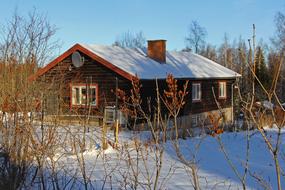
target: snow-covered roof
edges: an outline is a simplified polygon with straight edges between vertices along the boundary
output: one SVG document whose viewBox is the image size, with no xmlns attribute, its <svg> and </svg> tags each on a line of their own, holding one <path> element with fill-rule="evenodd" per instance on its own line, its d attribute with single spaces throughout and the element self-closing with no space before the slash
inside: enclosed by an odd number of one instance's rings
<svg viewBox="0 0 285 190">
<path fill-rule="evenodd" d="M 141 79 L 166 78 L 167 74 L 172 74 L 176 78 L 191 78 L 195 79 L 216 78 L 233 78 L 241 76 L 241 75 L 219 64 L 204 57 L 190 52 L 176 51 L 166 51 L 166 63 L 162 64 L 148 57 L 145 49 L 138 49 L 124 48 L 116 46 L 90 45 L 79 44 L 83 47 L 87 49 L 92 52 L 98 56 L 111 63 L 117 67 L 132 75 L 137 75 Z"/>
</svg>

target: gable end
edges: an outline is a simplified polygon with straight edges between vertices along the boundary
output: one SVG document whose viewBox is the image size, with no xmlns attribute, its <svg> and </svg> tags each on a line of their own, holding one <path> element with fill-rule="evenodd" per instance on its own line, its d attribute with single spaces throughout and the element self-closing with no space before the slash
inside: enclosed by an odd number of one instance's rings
<svg viewBox="0 0 285 190">
<path fill-rule="evenodd" d="M 40 69 L 33 75 L 29 77 L 30 82 L 31 81 L 35 80 L 39 77 L 43 75 L 58 64 L 59 63 L 72 54 L 73 52 L 78 51 L 85 54 L 96 61 L 113 71 L 118 74 L 127 79 L 131 81 L 135 76 L 119 68 L 111 63 L 100 57 L 94 53 L 87 49 L 83 47 L 79 44 L 75 44 L 75 45 L 62 54 L 47 65 L 44 67 Z"/>
</svg>

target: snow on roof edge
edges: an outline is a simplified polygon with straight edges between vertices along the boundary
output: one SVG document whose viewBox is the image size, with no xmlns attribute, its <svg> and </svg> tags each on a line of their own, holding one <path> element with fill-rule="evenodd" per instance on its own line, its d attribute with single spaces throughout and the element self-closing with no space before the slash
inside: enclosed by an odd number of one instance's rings
<svg viewBox="0 0 285 190">
<path fill-rule="evenodd" d="M 200 58 L 205 60 L 208 61 L 209 61 L 216 65 L 221 66 L 235 73 L 237 76 L 234 77 L 241 77 L 242 75 L 233 70 L 230 69 L 216 62 L 201 55 L 194 53 L 190 52 L 194 55 L 200 57 Z"/>
<path fill-rule="evenodd" d="M 129 73 L 133 75 L 138 75 L 139 78 L 144 80 L 159 79 L 165 79 L 168 74 L 173 74 L 175 78 L 180 79 L 191 79 L 195 80 L 208 79 L 234 79 L 242 76 L 238 73 L 221 65 L 220 64 L 200 55 L 191 52 L 187 52 L 187 56 L 194 57 L 195 61 L 197 61 L 197 57 L 199 62 L 202 61 L 202 65 L 206 63 L 206 66 L 213 66 L 213 73 L 220 73 L 224 74 L 200 74 L 196 72 L 192 75 L 191 65 L 197 65 L 197 63 L 185 63 L 185 61 L 179 61 L 179 54 L 183 55 L 183 52 L 174 51 L 167 51 L 168 54 L 172 56 L 177 57 L 178 62 L 176 63 L 169 61 L 167 66 L 163 66 L 155 60 L 149 58 L 146 53 L 144 49 L 139 49 L 125 48 L 114 46 L 103 45 L 87 44 L 80 43 L 81 46 L 91 51 L 98 56 L 108 61 L 114 65 Z M 178 65 L 186 66 L 189 71 L 189 75 L 181 68 L 174 68 Z M 118 53 L 125 58 L 123 62 L 116 57 L 117 53 Z M 204 71 L 206 69 L 202 68 L 200 66 L 200 70 Z M 147 70 L 142 72 L 141 70 Z"/>
</svg>

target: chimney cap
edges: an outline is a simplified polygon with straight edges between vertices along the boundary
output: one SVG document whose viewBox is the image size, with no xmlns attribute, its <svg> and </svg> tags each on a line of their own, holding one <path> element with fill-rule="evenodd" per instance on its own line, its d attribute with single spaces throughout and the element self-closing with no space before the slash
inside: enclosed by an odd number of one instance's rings
<svg viewBox="0 0 285 190">
<path fill-rule="evenodd" d="M 155 39 L 153 40 L 146 40 L 149 42 L 164 41 L 168 41 L 164 39 Z"/>
</svg>

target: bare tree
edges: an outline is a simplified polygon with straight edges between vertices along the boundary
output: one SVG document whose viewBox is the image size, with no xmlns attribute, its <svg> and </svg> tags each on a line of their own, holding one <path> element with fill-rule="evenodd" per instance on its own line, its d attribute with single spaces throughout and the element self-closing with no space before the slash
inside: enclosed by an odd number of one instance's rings
<svg viewBox="0 0 285 190">
<path fill-rule="evenodd" d="M 201 55 L 213 61 L 217 62 L 217 54 L 216 47 L 211 45 L 212 44 L 208 44 L 202 48 L 200 52 Z"/>
<path fill-rule="evenodd" d="M 52 41 L 54 35 L 56 31 L 55 27 L 51 26 L 46 17 L 34 10 L 26 16 L 20 16 L 16 11 L 11 19 L 5 25 L 1 26 L 0 43 L 0 105 L 1 113 L 0 117 L 5 119 L 0 122 L 1 153 L 5 153 L 7 162 L 1 162 L 0 167 L 4 169 L 0 171 L 2 176 L 7 177 L 4 182 L 4 189 L 13 189 L 20 188 L 34 181 L 37 175 L 41 181 L 40 183 L 45 190 L 44 174 L 42 169 L 44 163 L 43 159 L 47 154 L 51 154 L 52 150 L 51 146 L 55 147 L 54 140 L 56 139 L 54 135 L 54 128 L 50 128 L 44 132 L 38 133 L 37 129 L 33 122 L 32 112 L 39 112 L 39 98 L 45 91 L 39 85 L 28 82 L 28 77 L 40 66 L 47 60 L 54 48 L 58 47 L 56 41 Z M 38 163 L 37 168 L 33 167 L 32 163 Z M 27 183 L 27 176 L 32 176 Z M 10 166 L 9 162 L 14 164 Z"/>
<path fill-rule="evenodd" d="M 200 53 L 201 48 L 205 45 L 205 39 L 207 35 L 207 32 L 205 28 L 199 25 L 200 24 L 196 21 L 192 21 L 191 25 L 189 26 L 189 30 L 187 35 L 185 39 L 186 43 L 186 49 L 193 48 L 195 49 L 195 53 Z"/>
<path fill-rule="evenodd" d="M 113 45 L 122 47 L 135 48 L 141 48 L 145 47 L 146 41 L 146 37 L 145 39 L 144 35 L 142 31 L 136 32 L 132 32 L 128 31 L 118 36 L 116 40 Z"/>
<path fill-rule="evenodd" d="M 57 30 L 55 26 L 50 24 L 45 15 L 39 13 L 34 9 L 33 11 L 29 12 L 28 16 L 19 15 L 16 10 L 11 20 L 10 20 L 5 24 L 1 27 L 0 40 L 0 57 L 5 61 L 12 57 L 16 59 L 17 63 L 25 63 L 33 61 L 37 66 L 42 66 L 54 54 L 54 50 L 59 47 L 59 41 L 54 39 L 55 34 Z"/>
<path fill-rule="evenodd" d="M 166 81 L 167 85 L 167 89 L 165 90 L 164 91 L 164 96 L 161 98 L 163 102 L 167 109 L 169 116 L 173 121 L 173 128 L 174 134 L 171 138 L 177 156 L 180 162 L 181 161 L 185 166 L 186 172 L 190 174 L 192 183 L 195 190 L 199 190 L 200 189 L 200 185 L 199 180 L 198 171 L 195 158 L 195 154 L 191 154 L 192 158 L 191 159 L 187 159 L 182 150 L 179 139 L 180 137 L 179 133 L 180 132 L 182 127 L 182 135 L 181 135 L 184 139 L 188 136 L 190 136 L 189 132 L 184 126 L 180 127 L 178 123 L 180 111 L 182 110 L 186 102 L 186 98 L 188 93 L 188 80 L 183 84 L 183 88 L 181 90 L 178 88 L 177 81 L 172 75 L 168 75 Z"/>
<path fill-rule="evenodd" d="M 282 12 L 278 12 L 275 17 L 276 33 L 275 37 L 272 40 L 273 43 L 276 48 L 280 50 L 284 50 L 285 46 L 285 16 Z"/>
<path fill-rule="evenodd" d="M 167 136 L 168 131 L 167 126 L 170 120 L 170 114 L 164 118 L 162 114 L 161 106 L 162 96 L 160 93 L 159 83 L 156 79 L 156 98 L 154 103 L 155 107 L 154 108 L 149 99 L 148 101 L 148 112 L 142 106 L 142 100 L 140 92 L 141 84 L 139 78 L 135 77 L 137 78 L 133 78 L 132 83 L 133 88 L 130 96 L 126 96 L 125 92 L 119 89 L 118 88 L 117 94 L 123 102 L 121 109 L 124 113 L 129 114 L 130 118 L 135 121 L 138 119 L 143 119 L 145 123 L 150 131 L 151 137 L 151 141 L 145 144 L 145 148 L 139 141 L 134 140 L 135 147 L 136 159 L 131 159 L 128 148 L 127 151 L 128 157 L 127 161 L 130 168 L 131 175 L 127 176 L 133 176 L 132 183 L 132 189 L 137 189 L 138 186 L 146 187 L 148 189 L 162 189 L 166 182 L 170 177 L 172 172 L 174 170 L 172 166 L 169 169 L 168 175 L 164 176 L 164 180 L 161 180 L 161 171 L 164 164 L 164 160 L 165 144 L 168 137 Z M 169 109 L 168 111 L 173 113 L 174 121 L 177 125 L 177 117 L 181 107 L 175 108 L 176 103 L 179 101 L 179 103 L 184 105 L 184 98 L 187 93 L 186 92 L 181 96 L 181 92 L 177 90 L 177 82 L 170 84 L 174 79 L 172 75 L 169 75 L 166 81 L 169 87 L 174 87 L 173 91 L 177 92 L 174 97 L 170 95 L 173 92 L 166 92 L 165 96 L 167 96 L 166 100 L 174 104 L 167 104 Z M 139 169 L 140 160 L 141 158 L 143 167 L 140 169 L 145 171 L 144 177 L 148 183 L 141 183 L 139 177 L 140 174 Z M 155 164 L 151 167 L 147 160 L 152 158 Z M 152 157 L 146 152 L 150 150 L 154 153 Z M 175 128 L 175 135 L 178 136 L 178 130 L 179 129 Z M 154 115 L 152 118 L 151 113 L 152 108 L 154 111 Z M 134 122 L 133 127 L 136 130 L 136 122 Z M 172 100 L 173 97 L 176 100 Z M 186 87 L 188 83 L 184 86 Z"/>
<path fill-rule="evenodd" d="M 272 42 L 277 51 L 276 50 L 277 54 L 283 53 L 285 50 L 285 14 L 281 12 L 278 12 L 275 17 L 276 33 L 274 37 L 272 38 Z M 285 68 L 283 64 L 280 69 L 280 74 L 277 85 L 278 89 L 277 92 L 279 97 L 284 100 L 285 98 Z"/>
<path fill-rule="evenodd" d="M 224 40 L 219 49 L 219 53 L 218 62 L 222 65 L 228 68 L 232 69 L 234 68 L 233 64 L 233 49 L 230 44 L 229 42 L 229 38 L 227 34 L 225 32 L 224 36 Z"/>
<path fill-rule="evenodd" d="M 280 152 L 281 140 L 282 128 L 284 127 L 285 119 L 284 110 L 276 93 L 276 88 L 280 72 L 281 67 L 284 63 L 284 54 L 281 54 L 279 60 L 276 64 L 278 65 L 276 70 L 271 84 L 271 89 L 267 90 L 256 75 L 254 73 L 252 68 L 251 71 L 257 81 L 257 83 L 266 95 L 266 99 L 271 103 L 276 101 L 277 105 L 276 108 L 268 109 L 263 106 L 260 108 L 255 108 L 253 99 L 256 97 L 253 94 L 248 100 L 245 98 L 240 96 L 244 112 L 250 122 L 258 131 L 261 135 L 266 145 L 268 150 L 271 154 L 275 165 L 276 177 L 277 185 L 278 189 L 282 189 L 281 183 L 282 177 L 281 173 L 282 169 L 280 165 Z M 266 125 L 272 128 L 276 128 L 277 130 L 276 136 L 274 139 L 270 136 L 268 136 L 264 128 Z"/>
</svg>

